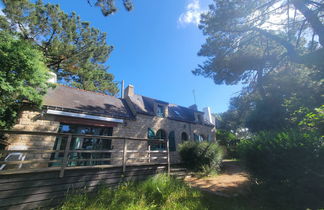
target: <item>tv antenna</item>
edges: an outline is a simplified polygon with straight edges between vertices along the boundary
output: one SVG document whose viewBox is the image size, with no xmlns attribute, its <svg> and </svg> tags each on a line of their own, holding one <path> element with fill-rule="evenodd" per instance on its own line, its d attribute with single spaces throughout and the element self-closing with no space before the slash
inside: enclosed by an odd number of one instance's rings
<svg viewBox="0 0 324 210">
<path fill-rule="evenodd" d="M 192 90 L 192 91 L 194 99 L 194 104 L 197 105 L 196 98 L 195 89 Z"/>
</svg>

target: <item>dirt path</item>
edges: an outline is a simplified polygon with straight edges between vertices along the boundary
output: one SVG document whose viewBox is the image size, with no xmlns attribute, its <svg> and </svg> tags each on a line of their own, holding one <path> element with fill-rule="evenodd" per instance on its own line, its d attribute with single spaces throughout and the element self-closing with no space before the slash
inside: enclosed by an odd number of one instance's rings
<svg viewBox="0 0 324 210">
<path fill-rule="evenodd" d="M 204 190 L 223 196 L 227 197 L 238 196 L 239 194 L 243 194 L 248 191 L 249 183 L 249 177 L 247 173 L 243 169 L 238 161 L 228 160 L 223 160 L 223 171 L 220 175 L 213 177 L 198 178 L 191 176 L 187 176 L 184 180 L 190 185 L 198 188 Z"/>
</svg>

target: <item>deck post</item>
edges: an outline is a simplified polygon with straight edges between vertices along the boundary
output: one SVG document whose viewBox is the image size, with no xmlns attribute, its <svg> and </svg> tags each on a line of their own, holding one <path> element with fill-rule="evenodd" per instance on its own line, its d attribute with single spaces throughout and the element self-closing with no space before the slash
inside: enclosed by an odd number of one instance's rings
<svg viewBox="0 0 324 210">
<path fill-rule="evenodd" d="M 167 172 L 169 176 L 170 174 L 170 156 L 169 143 L 169 139 L 166 139 L 167 151 L 167 164 L 168 164 L 167 169 L 168 171 Z"/>
<path fill-rule="evenodd" d="M 125 174 L 126 169 L 127 155 L 127 141 L 125 137 L 124 141 L 123 150 L 123 160 L 122 158 L 123 164 L 122 162 L 123 166 L 123 173 Z"/>
<path fill-rule="evenodd" d="M 68 158 L 70 148 L 70 144 L 72 139 L 72 135 L 70 134 L 69 133 L 68 137 L 64 152 L 64 157 L 62 163 L 60 172 L 59 176 L 61 179 L 64 175 L 64 172 L 66 166 L 67 168 Z"/>
<path fill-rule="evenodd" d="M 148 141 L 148 163 L 152 162 L 151 161 L 151 146 Z"/>
</svg>

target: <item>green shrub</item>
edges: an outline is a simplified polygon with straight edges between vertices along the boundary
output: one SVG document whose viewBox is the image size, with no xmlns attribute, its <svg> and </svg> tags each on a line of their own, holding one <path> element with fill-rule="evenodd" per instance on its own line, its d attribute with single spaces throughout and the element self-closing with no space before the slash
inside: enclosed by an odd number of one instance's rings
<svg viewBox="0 0 324 210">
<path fill-rule="evenodd" d="M 268 192 L 279 195 L 283 198 L 303 205 L 302 203 L 314 205 L 318 200 L 318 196 L 324 194 L 324 139 L 313 133 L 302 133 L 298 131 L 289 131 L 278 133 L 264 132 L 257 135 L 250 140 L 243 140 L 238 146 L 241 158 L 252 176 L 260 184 L 266 187 Z"/>
<path fill-rule="evenodd" d="M 180 145 L 180 149 L 179 150 L 180 156 L 185 167 L 191 170 L 197 171 L 201 171 L 207 168 L 209 169 L 211 168 L 215 170 L 218 170 L 222 160 L 223 154 L 223 152 L 221 148 L 218 144 L 207 142 L 199 142 L 187 141 Z"/>
<path fill-rule="evenodd" d="M 238 158 L 237 145 L 238 144 L 240 140 L 236 137 L 236 135 L 229 131 L 218 129 L 216 132 L 216 137 L 218 144 L 226 148 L 226 151 L 224 155 L 227 157 L 225 158 Z"/>
</svg>

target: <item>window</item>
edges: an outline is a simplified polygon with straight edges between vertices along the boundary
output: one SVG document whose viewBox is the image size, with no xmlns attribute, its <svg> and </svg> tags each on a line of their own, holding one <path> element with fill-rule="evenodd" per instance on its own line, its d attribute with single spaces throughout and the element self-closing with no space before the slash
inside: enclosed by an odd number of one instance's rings
<svg viewBox="0 0 324 210">
<path fill-rule="evenodd" d="M 153 129 L 149 128 L 148 129 L 148 139 L 155 139 L 155 133 Z"/>
<path fill-rule="evenodd" d="M 182 142 L 187 141 L 188 140 L 188 136 L 186 132 L 182 132 L 181 137 Z"/>
<path fill-rule="evenodd" d="M 156 136 L 153 129 L 149 128 L 148 129 L 148 139 L 166 139 L 166 133 L 165 131 L 161 129 L 156 132 Z M 163 143 L 161 142 L 162 143 L 154 142 L 149 142 L 149 143 L 151 150 L 165 150 L 166 148 L 166 146 L 164 142 Z"/>
<path fill-rule="evenodd" d="M 194 134 L 194 141 L 199 142 L 199 136 L 198 135 L 194 133 L 193 136 Z"/>
<path fill-rule="evenodd" d="M 201 142 L 207 139 L 205 137 L 203 134 L 200 134 L 199 137 L 199 142 Z"/>
<path fill-rule="evenodd" d="M 203 123 L 203 115 L 199 112 L 195 112 L 194 114 L 195 120 L 197 123 Z"/>
<path fill-rule="evenodd" d="M 160 117 L 165 117 L 164 112 L 164 107 L 161 105 L 157 105 L 157 110 L 156 115 Z"/>
<path fill-rule="evenodd" d="M 156 135 L 157 139 L 166 139 L 166 132 L 163 130 L 161 129 L 157 131 Z"/>
<path fill-rule="evenodd" d="M 199 135 L 194 133 L 193 136 L 194 134 L 194 141 L 198 142 L 202 142 L 202 141 L 206 140 L 205 136 L 202 134 Z"/>
<path fill-rule="evenodd" d="M 206 140 L 210 142 L 212 138 L 211 134 L 209 134 L 207 138 L 208 139 Z"/>
<path fill-rule="evenodd" d="M 175 136 L 175 132 L 173 131 L 172 130 L 169 134 L 169 151 L 176 151 L 176 147 Z"/>
<path fill-rule="evenodd" d="M 202 120 L 202 115 L 198 114 L 197 116 L 199 124 L 200 123 L 204 122 Z"/>
<path fill-rule="evenodd" d="M 86 137 L 72 137 L 70 145 L 70 150 L 111 150 L 111 140 L 109 139 L 92 138 Z M 59 133 L 87 134 L 91 135 L 106 136 L 112 136 L 113 127 L 98 127 L 79 125 L 61 124 L 59 129 Z M 67 165 L 72 166 L 97 165 L 110 164 L 110 161 L 97 161 L 94 159 L 105 158 L 110 158 L 110 153 L 69 153 L 69 160 L 87 159 L 91 159 L 91 161 L 72 161 Z M 68 137 L 66 136 L 58 136 L 56 139 L 53 150 L 65 150 L 66 145 Z M 63 159 L 64 154 L 57 152 L 52 154 L 51 159 L 58 160 Z M 60 163 L 54 163 L 49 166 L 60 166 Z"/>
</svg>

